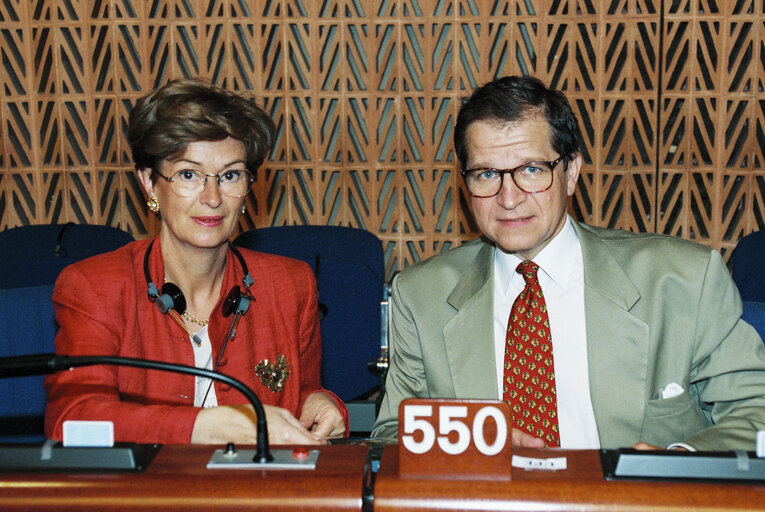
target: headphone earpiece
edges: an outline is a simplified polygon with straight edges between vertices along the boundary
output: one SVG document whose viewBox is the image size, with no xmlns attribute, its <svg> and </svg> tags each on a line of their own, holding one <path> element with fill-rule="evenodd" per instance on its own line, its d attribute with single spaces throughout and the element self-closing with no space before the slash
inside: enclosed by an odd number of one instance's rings
<svg viewBox="0 0 765 512">
<path fill-rule="evenodd" d="M 176 311 L 180 314 L 184 314 L 186 307 L 186 303 L 184 295 L 178 286 L 170 282 L 168 282 L 163 284 L 161 292 L 163 293 L 157 297 L 155 301 L 158 308 L 163 314 L 168 312 L 171 309 Z"/>
<path fill-rule="evenodd" d="M 223 317 L 227 317 L 233 314 L 238 314 L 242 315 L 247 312 L 250 303 L 251 297 L 247 295 L 243 295 L 239 286 L 234 286 L 227 295 L 222 308 Z"/>
<path fill-rule="evenodd" d="M 185 298 L 179 287 L 173 283 L 167 283 L 163 284 L 161 295 L 154 282 L 150 281 L 147 284 L 147 293 L 150 300 L 155 303 L 160 311 L 164 314 L 173 309 L 177 311 L 181 314 L 185 311 L 186 305 Z"/>
<path fill-rule="evenodd" d="M 149 268 L 149 257 L 153 246 L 154 240 L 149 245 L 144 256 L 143 269 L 147 284 L 147 293 L 150 300 L 156 304 L 161 313 L 165 314 L 174 309 L 179 314 L 183 314 L 186 308 L 186 303 L 184 295 L 178 286 L 170 282 L 164 283 L 160 292 L 150 277 Z"/>
</svg>

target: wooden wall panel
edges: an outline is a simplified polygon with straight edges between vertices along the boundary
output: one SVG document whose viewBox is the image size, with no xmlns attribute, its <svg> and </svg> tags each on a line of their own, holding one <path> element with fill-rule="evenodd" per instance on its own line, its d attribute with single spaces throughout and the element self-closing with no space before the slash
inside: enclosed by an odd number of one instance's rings
<svg viewBox="0 0 765 512">
<path fill-rule="evenodd" d="M 248 214 L 239 221 L 239 231 L 267 225 L 324 224 L 356 226 L 374 232 L 383 242 L 389 274 L 476 236 L 451 141 L 458 106 L 477 85 L 506 74 L 530 73 L 566 92 L 583 128 L 585 165 L 570 212 L 596 225 L 670 234 L 697 240 L 728 254 L 740 237 L 765 225 L 765 3 L 759 0 L 383 0 L 376 2 L 354 0 L 6 0 L 0 8 L 0 229 L 25 224 L 72 221 L 118 225 L 140 238 L 153 235 L 158 221 L 147 213 L 142 192 L 134 176 L 124 136 L 127 115 L 137 99 L 168 79 L 200 75 L 226 88 L 254 95 L 277 123 L 277 142 L 247 201 Z"/>
</svg>

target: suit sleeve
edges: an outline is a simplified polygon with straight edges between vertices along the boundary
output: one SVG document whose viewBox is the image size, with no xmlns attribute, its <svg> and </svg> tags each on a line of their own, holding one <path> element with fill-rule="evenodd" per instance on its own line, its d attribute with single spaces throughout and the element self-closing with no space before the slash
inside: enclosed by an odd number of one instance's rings
<svg viewBox="0 0 765 512">
<path fill-rule="evenodd" d="M 741 320 L 742 305 L 739 293 L 729 275 L 722 259 L 716 251 L 711 251 L 698 306 L 694 349 L 691 364 L 690 378 L 691 394 L 697 397 L 696 404 L 713 425 L 681 441 L 699 450 L 730 449 L 740 448 L 753 450 L 757 430 L 765 429 L 765 346 L 753 327 Z"/>
<path fill-rule="evenodd" d="M 113 421 L 115 441 L 126 442 L 189 443 L 198 408 L 173 405 L 147 405 L 124 399 L 119 392 L 118 379 L 135 371 L 121 372 L 119 367 L 110 365 L 94 365 L 62 372 L 46 377 L 45 382 L 47 398 L 45 418 L 46 437 L 61 440 L 63 422 L 69 419 Z M 90 355 L 120 356 L 121 343 L 138 343 L 138 340 L 122 340 L 119 328 L 123 308 L 117 305 L 123 299 L 119 289 L 109 290 L 97 272 L 84 273 L 77 268 L 70 267 L 62 272 L 56 284 L 53 297 L 55 314 L 59 327 L 55 340 L 56 353 L 73 356 Z"/>
<path fill-rule="evenodd" d="M 389 367 L 386 379 L 385 392 L 372 434 L 373 437 L 396 439 L 398 432 L 398 411 L 400 402 L 406 398 L 428 396 L 422 352 L 416 323 L 401 287 L 399 274 L 393 281 L 391 299 L 391 327 L 389 349 Z"/>
</svg>

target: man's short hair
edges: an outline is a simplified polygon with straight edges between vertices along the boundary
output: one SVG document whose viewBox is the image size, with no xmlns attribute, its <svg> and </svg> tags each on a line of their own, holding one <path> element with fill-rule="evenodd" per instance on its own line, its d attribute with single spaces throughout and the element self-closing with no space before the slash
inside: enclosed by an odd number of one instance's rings
<svg viewBox="0 0 765 512">
<path fill-rule="evenodd" d="M 455 127 L 454 140 L 456 153 L 463 169 L 466 167 L 469 156 L 467 152 L 466 133 L 469 125 L 477 121 L 487 121 L 508 124 L 527 119 L 536 115 L 543 114 L 551 127 L 551 146 L 564 158 L 564 164 L 567 165 L 571 156 L 580 149 L 581 134 L 578 124 L 568 101 L 562 92 L 549 89 L 539 79 L 529 76 L 509 76 L 492 81 L 477 89 L 473 93 L 460 109 Z"/>
</svg>

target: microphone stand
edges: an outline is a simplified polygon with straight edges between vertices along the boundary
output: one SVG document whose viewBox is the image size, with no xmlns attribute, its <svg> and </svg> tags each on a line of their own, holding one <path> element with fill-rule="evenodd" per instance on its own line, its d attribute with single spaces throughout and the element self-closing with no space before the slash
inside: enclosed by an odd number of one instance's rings
<svg viewBox="0 0 765 512">
<path fill-rule="evenodd" d="M 0 358 L 0 378 L 48 374 L 77 367 L 106 364 L 107 365 L 126 366 L 188 374 L 216 380 L 227 384 L 241 392 L 253 406 L 256 416 L 257 431 L 256 436 L 257 443 L 253 463 L 265 463 L 270 462 L 274 459 L 269 450 L 269 445 L 265 411 L 260 401 L 253 391 L 242 382 L 227 375 L 217 372 L 184 365 L 150 360 L 112 356 L 73 356 L 50 354 L 37 354 L 33 355 Z"/>
</svg>

